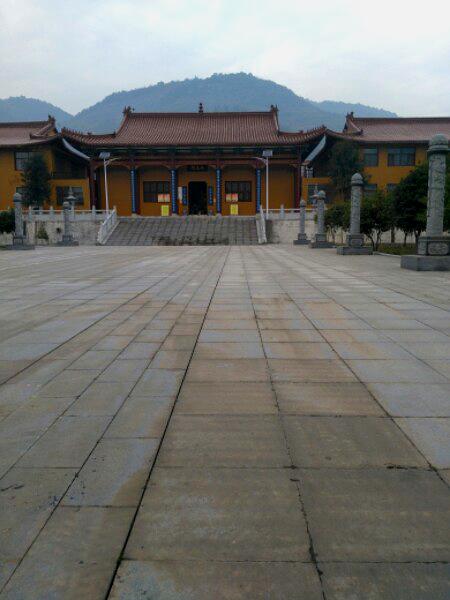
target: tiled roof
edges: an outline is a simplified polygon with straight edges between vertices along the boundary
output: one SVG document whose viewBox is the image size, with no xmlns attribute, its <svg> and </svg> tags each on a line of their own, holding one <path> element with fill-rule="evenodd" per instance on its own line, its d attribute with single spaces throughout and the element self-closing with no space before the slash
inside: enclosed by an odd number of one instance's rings
<svg viewBox="0 0 450 600">
<path fill-rule="evenodd" d="M 408 118 L 355 118 L 351 112 L 347 117 L 344 131 L 349 134 L 353 134 L 354 140 L 362 142 L 390 142 L 413 143 L 428 143 L 431 138 L 440 132 L 450 138 L 450 117 Z"/>
<path fill-rule="evenodd" d="M 57 137 L 57 133 L 55 125 L 55 120 L 51 117 L 46 121 L 14 122 L 0 123 L 0 147 L 11 147 L 29 145 L 33 145 L 45 143 Z"/>
<path fill-rule="evenodd" d="M 277 109 L 264 112 L 218 112 L 178 113 L 135 113 L 128 110 L 124 111 L 124 118 L 117 132 L 105 135 L 85 134 L 62 128 L 61 134 L 68 139 L 89 146 L 107 147 L 120 146 L 164 147 L 171 146 L 209 146 L 260 145 L 285 145 L 301 143 L 322 136 L 326 129 L 322 127 L 306 132 L 289 133 L 280 131 L 278 126 Z"/>
</svg>

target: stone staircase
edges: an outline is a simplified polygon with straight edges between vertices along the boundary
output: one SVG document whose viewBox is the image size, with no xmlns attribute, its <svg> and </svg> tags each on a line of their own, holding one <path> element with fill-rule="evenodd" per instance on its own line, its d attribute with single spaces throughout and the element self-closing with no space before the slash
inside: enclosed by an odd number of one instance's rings
<svg viewBox="0 0 450 600">
<path fill-rule="evenodd" d="M 104 245 L 125 246 L 174 245 L 251 245 L 258 244 L 258 236 L 255 216 L 174 216 L 172 217 L 120 217 L 117 225 L 110 236 L 106 241 Z"/>
</svg>

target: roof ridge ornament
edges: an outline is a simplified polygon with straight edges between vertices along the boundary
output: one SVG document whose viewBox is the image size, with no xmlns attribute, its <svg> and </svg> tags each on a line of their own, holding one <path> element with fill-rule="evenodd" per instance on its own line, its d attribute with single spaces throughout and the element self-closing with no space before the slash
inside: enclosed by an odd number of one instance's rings
<svg viewBox="0 0 450 600">
<path fill-rule="evenodd" d="M 123 114 L 124 116 L 128 116 L 131 115 L 131 114 L 134 109 L 133 110 L 131 106 L 125 106 L 123 110 Z"/>
<path fill-rule="evenodd" d="M 201 102 L 199 102 L 198 112 L 199 114 L 203 114 L 204 112 L 203 103 Z"/>
</svg>

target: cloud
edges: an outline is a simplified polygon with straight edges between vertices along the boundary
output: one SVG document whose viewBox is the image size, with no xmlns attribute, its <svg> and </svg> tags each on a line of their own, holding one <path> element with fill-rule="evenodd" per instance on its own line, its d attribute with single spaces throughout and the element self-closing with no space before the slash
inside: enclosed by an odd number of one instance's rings
<svg viewBox="0 0 450 600">
<path fill-rule="evenodd" d="M 316 100 L 331 99 L 365 103 L 384 107 L 405 115 L 450 114 L 450 39 L 448 35 L 449 9 L 445 0 L 429 0 L 426 5 L 396 0 L 380 0 L 369 10 L 367 4 L 356 0 L 318 0 L 308 3 L 288 0 L 151 0 L 2 0 L 0 7 L 0 97 L 22 94 L 42 98 L 73 112 L 100 100 L 106 95 L 118 90 L 140 87 L 161 81 L 208 75 L 214 72 L 248 71 L 291 87 L 296 93 Z"/>
</svg>

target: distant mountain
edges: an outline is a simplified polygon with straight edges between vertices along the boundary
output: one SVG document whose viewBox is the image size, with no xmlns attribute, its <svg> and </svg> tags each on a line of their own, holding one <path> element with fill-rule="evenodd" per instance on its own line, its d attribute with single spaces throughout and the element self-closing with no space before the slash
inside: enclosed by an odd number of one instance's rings
<svg viewBox="0 0 450 600">
<path fill-rule="evenodd" d="M 80 131 L 109 132 L 117 129 L 121 121 L 123 108 L 127 105 L 140 112 L 174 112 L 197 111 L 199 102 L 203 103 L 205 111 L 233 111 L 268 110 L 271 105 L 278 105 L 280 127 L 287 131 L 295 131 L 312 128 L 324 124 L 335 130 L 341 130 L 345 121 L 345 113 L 353 111 L 358 117 L 381 116 L 397 116 L 393 113 L 365 105 L 331 101 L 315 102 L 295 94 L 292 90 L 269 80 L 265 80 L 246 73 L 235 74 L 216 74 L 204 79 L 196 78 L 157 84 L 133 90 L 113 93 L 94 105 L 83 110 L 74 116 L 49 103 L 21 96 L 0 101 L 0 121 L 13 121 L 46 119 L 48 114 L 55 116 L 59 126 L 63 125 Z"/>
<path fill-rule="evenodd" d="M 23 96 L 18 96 L 5 99 L 0 99 L 0 122 L 25 121 L 33 121 L 46 120 L 50 114 L 55 117 L 58 124 L 64 123 L 71 119 L 72 115 L 50 103 L 40 100 Z"/>
<path fill-rule="evenodd" d="M 68 127 L 83 131 L 106 132 L 115 130 L 121 121 L 123 107 L 130 106 L 138 112 L 150 111 L 159 112 L 169 111 L 178 112 L 197 110 L 199 102 L 203 103 L 205 111 L 227 111 L 268 110 L 271 104 L 277 105 L 279 109 L 280 128 L 290 131 L 310 128 L 324 124 L 333 129 L 341 130 L 345 121 L 345 114 L 357 105 L 356 116 L 367 116 L 376 114 L 383 116 L 394 114 L 360 105 L 340 103 L 328 103 L 336 106 L 336 110 L 329 109 L 324 103 L 316 103 L 297 95 L 290 89 L 271 81 L 261 79 L 246 73 L 236 74 L 215 74 L 205 79 L 197 78 L 158 84 L 133 90 L 117 92 L 108 96 L 98 103 L 80 112 L 66 123 Z"/>
<path fill-rule="evenodd" d="M 396 113 L 358 103 L 355 104 L 335 101 L 327 101 L 316 102 L 310 101 L 316 106 L 322 110 L 344 116 L 350 112 L 354 112 L 355 116 L 368 118 L 371 117 L 397 117 Z"/>
</svg>

